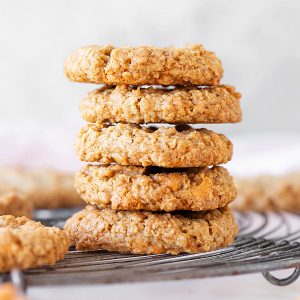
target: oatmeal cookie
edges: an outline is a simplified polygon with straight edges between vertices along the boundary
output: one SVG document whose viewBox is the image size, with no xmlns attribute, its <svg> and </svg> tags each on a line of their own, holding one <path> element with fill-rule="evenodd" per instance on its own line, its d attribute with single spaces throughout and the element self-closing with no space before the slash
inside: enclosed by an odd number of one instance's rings
<svg viewBox="0 0 300 300">
<path fill-rule="evenodd" d="M 232 156 L 232 143 L 225 136 L 206 129 L 194 129 L 186 125 L 173 127 L 147 128 L 132 124 L 119 124 L 110 126 L 105 124 L 91 124 L 81 129 L 78 135 L 76 146 L 76 150 L 79 157 L 82 161 L 93 162 L 99 162 L 103 164 L 116 163 L 123 165 L 150 166 L 155 166 L 171 168 L 182 167 L 200 167 L 220 164 L 228 162 Z"/>
<path fill-rule="evenodd" d="M 288 211 L 296 213 L 300 213 L 300 173 L 290 173 L 290 174 L 279 176 L 264 175 L 255 177 L 243 178 L 235 178 L 238 191 L 238 196 L 232 205 L 233 208 L 241 211 L 252 210 L 261 212 L 274 211 Z"/>
<path fill-rule="evenodd" d="M 129 252 L 139 254 L 156 254 L 167 253 L 175 255 L 183 252 L 192 253 L 212 251 L 230 245 L 239 231 L 236 222 L 230 209 L 227 207 L 210 211 L 200 212 L 186 212 L 167 213 L 143 211 L 117 211 L 109 209 L 97 209 L 91 206 L 89 206 L 66 221 L 65 229 L 78 250 L 91 250 L 104 249 L 110 251 L 117 251 L 123 253 Z"/>
<path fill-rule="evenodd" d="M 39 222 L 32 221 L 25 217 L 15 217 L 7 215 L 5 216 L 0 216 L 0 272 L 8 271 L 15 268 L 26 269 L 46 265 L 52 265 L 57 261 L 62 259 L 68 250 L 70 243 L 68 236 L 61 230 L 55 227 L 45 227 Z"/>
<path fill-rule="evenodd" d="M 25 296 L 24 296 L 14 284 L 10 282 L 0 283 L 0 300 L 30 300 Z"/>
<path fill-rule="evenodd" d="M 57 170 L 48 168 L 32 169 L 19 166 L 2 166 L 0 169 L 0 193 L 13 191 L 21 193 L 26 197 L 27 201 L 33 203 L 34 208 L 54 208 L 73 207 L 82 205 L 83 202 L 78 195 L 74 187 L 74 175 Z"/>
<path fill-rule="evenodd" d="M 105 86 L 89 93 L 82 101 L 80 107 L 83 118 L 89 122 L 126 123 L 134 123 L 138 124 L 149 123 L 170 123 L 174 124 L 179 123 L 195 124 L 200 123 L 236 123 L 241 121 L 242 115 L 240 104 L 240 94 L 232 87 L 226 85 L 201 88 L 196 87 L 156 88 L 152 87 L 144 88 L 135 88 L 124 85 L 119 85 L 115 87 Z"/>
<path fill-rule="evenodd" d="M 221 63 L 214 53 L 206 50 L 200 43 L 183 48 L 177 48 L 173 47 L 161 48 L 148 46 L 115 48 L 112 46 L 98 46 L 94 45 L 81 48 L 72 53 L 66 60 L 64 66 L 65 74 L 70 80 L 78 82 L 116 84 L 139 85 L 147 84 L 152 85 L 215 85 L 219 84 L 223 71 Z"/>
<path fill-rule="evenodd" d="M 32 202 L 27 200 L 25 196 L 19 193 L 15 193 L 9 192 L 11 193 L 6 193 L 0 194 L 0 215 L 12 215 L 17 217 L 21 216 L 25 216 L 29 218 L 32 218 L 33 214 L 33 206 Z"/>
<path fill-rule="evenodd" d="M 78 192 L 87 203 L 118 210 L 138 210 L 163 211 L 186 210 L 197 211 L 210 210 L 223 207 L 236 198 L 236 191 L 232 178 L 224 167 L 202 168 L 167 169 L 156 167 L 143 167 L 112 165 L 107 166 L 91 165 L 86 165 L 75 175 L 75 186 Z"/>
</svg>

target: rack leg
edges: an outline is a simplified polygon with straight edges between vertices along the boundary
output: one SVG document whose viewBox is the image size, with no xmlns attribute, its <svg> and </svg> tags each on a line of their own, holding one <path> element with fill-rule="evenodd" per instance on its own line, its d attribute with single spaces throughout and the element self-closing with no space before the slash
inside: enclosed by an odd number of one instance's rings
<svg viewBox="0 0 300 300">
<path fill-rule="evenodd" d="M 22 271 L 15 269 L 13 270 L 12 270 L 10 274 L 11 280 L 14 285 L 18 290 L 21 294 L 26 294 L 27 288 L 23 273 Z"/>
<path fill-rule="evenodd" d="M 290 284 L 294 282 L 299 278 L 300 274 L 300 267 L 296 267 L 291 275 L 286 278 L 279 279 L 273 276 L 270 272 L 266 272 L 262 273 L 262 274 L 267 281 L 275 285 L 280 286 L 285 286 Z"/>
</svg>

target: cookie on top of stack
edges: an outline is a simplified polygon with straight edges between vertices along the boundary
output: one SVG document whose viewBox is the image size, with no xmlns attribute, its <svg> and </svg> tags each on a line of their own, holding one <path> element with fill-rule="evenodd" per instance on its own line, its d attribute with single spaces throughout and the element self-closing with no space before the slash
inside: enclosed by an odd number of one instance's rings
<svg viewBox="0 0 300 300">
<path fill-rule="evenodd" d="M 151 254 L 166 253 L 173 254 L 211 251 L 231 244 L 238 232 L 237 224 L 228 204 L 236 198 L 236 191 L 232 178 L 225 168 L 217 165 L 227 163 L 232 158 L 232 144 L 225 136 L 206 129 L 194 129 L 188 124 L 234 123 L 241 121 L 240 95 L 233 87 L 219 84 L 223 71 L 221 63 L 214 53 L 206 50 L 200 44 L 184 48 L 131 47 L 93 46 L 81 48 L 70 55 L 64 65 L 66 75 L 71 81 L 102 84 L 106 85 L 88 94 L 81 103 L 81 109 L 84 120 L 92 123 L 80 130 L 76 144 L 76 151 L 81 161 L 98 163 L 84 166 L 76 175 L 75 185 L 80 195 L 89 205 L 66 222 L 65 229 L 78 250 L 93 250 L 100 249 L 141 254 Z M 149 123 L 170 123 L 159 127 L 145 126 Z"/>
</svg>

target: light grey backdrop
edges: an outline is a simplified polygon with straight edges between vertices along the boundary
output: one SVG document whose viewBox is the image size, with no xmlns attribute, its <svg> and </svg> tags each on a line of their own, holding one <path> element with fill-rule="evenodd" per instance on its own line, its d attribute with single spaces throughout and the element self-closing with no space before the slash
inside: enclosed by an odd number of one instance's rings
<svg viewBox="0 0 300 300">
<path fill-rule="evenodd" d="M 78 129 L 79 117 L 78 104 L 83 95 L 96 86 L 70 83 L 63 76 L 63 61 L 72 50 L 83 45 L 92 44 L 136 45 L 149 44 L 161 46 L 174 45 L 181 46 L 187 43 L 202 43 L 209 49 L 215 51 L 222 60 L 225 71 L 223 82 L 234 85 L 243 95 L 244 122 L 239 125 L 226 125 L 222 131 L 238 134 L 250 132 L 267 131 L 300 131 L 299 113 L 300 109 L 300 86 L 299 82 L 300 64 L 300 1 L 269 0 L 227 1 L 198 0 L 166 1 L 159 0 L 143 1 L 136 0 L 118 1 L 81 0 L 77 1 L 40 1 L 36 0 L 18 1 L 0 1 L 0 80 L 1 84 L 0 109 L 0 117 L 2 129 L 11 125 L 25 127 L 29 124 L 36 126 L 47 124 L 67 124 Z"/>
</svg>

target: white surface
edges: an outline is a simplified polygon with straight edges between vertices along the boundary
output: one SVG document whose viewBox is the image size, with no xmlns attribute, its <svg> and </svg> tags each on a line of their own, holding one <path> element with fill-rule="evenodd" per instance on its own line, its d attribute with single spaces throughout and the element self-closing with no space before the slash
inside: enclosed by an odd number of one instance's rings
<svg viewBox="0 0 300 300">
<path fill-rule="evenodd" d="M 279 287 L 272 285 L 265 280 L 260 273 L 253 275 L 245 275 L 237 277 L 227 277 L 206 279 L 151 283 L 126 284 L 118 285 L 72 287 L 66 288 L 57 287 L 49 288 L 34 288 L 29 290 L 29 295 L 31 300 L 51 300 L 55 299 L 60 300 L 80 300 L 84 299 L 95 300 L 103 299 L 108 300 L 166 300 L 170 299 L 175 300 L 183 299 L 194 300 L 204 299 L 207 300 L 248 300 L 253 299 L 258 300 L 262 299 L 269 300 L 300 300 L 300 281 L 285 287 Z"/>
<path fill-rule="evenodd" d="M 225 165 L 233 175 L 244 176 L 252 176 L 264 174 L 281 175 L 289 172 L 298 171 L 300 172 L 300 134 L 284 133 L 286 134 L 274 133 L 267 133 L 263 134 L 253 134 L 234 137 L 230 138 L 234 146 L 234 153 L 232 161 Z"/>
</svg>

